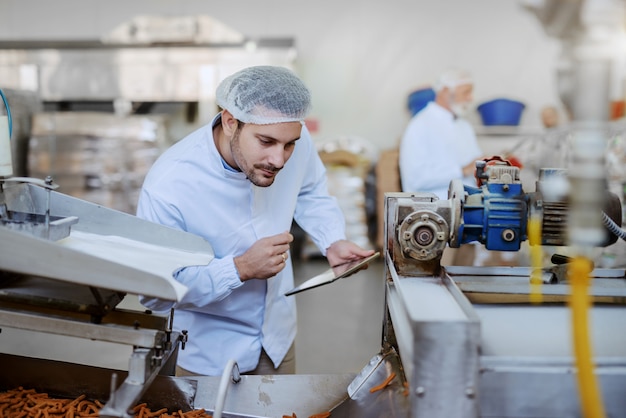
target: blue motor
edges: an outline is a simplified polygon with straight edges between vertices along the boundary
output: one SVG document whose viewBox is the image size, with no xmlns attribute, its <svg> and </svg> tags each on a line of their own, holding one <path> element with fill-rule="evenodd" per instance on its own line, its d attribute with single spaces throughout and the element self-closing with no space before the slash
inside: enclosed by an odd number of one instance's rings
<svg viewBox="0 0 626 418">
<path fill-rule="evenodd" d="M 528 197 L 524 192 L 519 176 L 520 172 L 519 168 L 511 165 L 506 161 L 496 159 L 495 164 L 485 161 L 478 161 L 476 176 L 481 183 L 480 187 L 463 186 L 466 196 L 462 209 L 462 220 L 458 233 L 460 244 L 476 241 L 483 243 L 487 249 L 503 251 L 518 251 L 522 242 L 527 239 Z"/>
<path fill-rule="evenodd" d="M 477 162 L 476 176 L 482 184 L 478 187 L 464 186 L 465 199 L 462 204 L 462 220 L 458 228 L 458 244 L 479 241 L 489 250 L 506 251 L 518 251 L 522 242 L 527 239 L 527 226 L 529 211 L 533 209 L 541 213 L 541 245 L 563 246 L 567 244 L 567 216 L 569 203 L 567 199 L 549 200 L 541 192 L 541 185 L 552 176 L 566 176 L 566 169 L 542 169 L 537 184 L 538 192 L 524 193 L 519 176 L 520 170 L 507 161 L 496 158 L 494 160 Z M 603 214 L 606 231 L 606 239 L 598 245 L 607 246 L 615 243 L 619 235 L 616 231 L 622 223 L 622 209 L 619 197 L 607 190 L 603 207 Z"/>
<path fill-rule="evenodd" d="M 487 250 L 504 251 L 519 251 L 523 242 L 528 239 L 527 223 L 531 212 L 541 217 L 541 245 L 560 246 L 568 245 L 567 228 L 568 222 L 569 200 L 567 195 L 559 196 L 553 192 L 548 194 L 548 184 L 553 185 L 557 175 L 561 177 L 566 175 L 565 170 L 545 169 L 541 171 L 537 184 L 537 191 L 529 193 L 524 192 L 520 178 L 520 169 L 509 162 L 498 157 L 476 163 L 476 177 L 480 183 L 475 187 L 464 185 L 459 178 L 451 181 L 447 200 L 441 200 L 432 193 L 405 193 L 391 194 L 385 198 L 387 209 L 392 215 L 393 223 L 386 228 L 395 234 L 394 257 L 398 260 L 409 258 L 425 263 L 440 259 L 446 246 L 457 248 L 462 244 L 476 242 L 483 244 Z M 607 232 L 606 239 L 600 246 L 606 246 L 616 242 L 618 236 L 626 240 L 626 231 L 621 230 L 622 220 L 622 208 L 618 196 L 607 191 L 602 214 Z M 420 264 L 421 270 L 436 269 L 437 263 L 427 268 L 425 264 Z"/>
</svg>

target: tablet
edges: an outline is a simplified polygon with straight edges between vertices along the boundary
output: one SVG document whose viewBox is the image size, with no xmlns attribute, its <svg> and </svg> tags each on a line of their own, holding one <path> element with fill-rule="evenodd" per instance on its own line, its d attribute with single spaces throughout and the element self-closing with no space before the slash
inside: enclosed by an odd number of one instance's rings
<svg viewBox="0 0 626 418">
<path fill-rule="evenodd" d="M 339 279 L 347 277 L 368 266 L 369 262 L 381 255 L 379 251 L 370 256 L 351 261 L 332 267 L 326 271 L 306 281 L 299 286 L 292 289 L 285 293 L 286 297 L 307 290 L 331 283 Z"/>
</svg>

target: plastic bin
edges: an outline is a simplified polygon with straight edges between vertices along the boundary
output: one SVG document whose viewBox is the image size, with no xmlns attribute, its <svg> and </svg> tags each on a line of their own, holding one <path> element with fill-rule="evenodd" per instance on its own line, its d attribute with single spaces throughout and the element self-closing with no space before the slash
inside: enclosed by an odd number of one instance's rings
<svg viewBox="0 0 626 418">
<path fill-rule="evenodd" d="M 425 89 L 420 89 L 413 92 L 408 96 L 408 108 L 411 113 L 411 116 L 413 116 L 421 110 L 431 101 L 435 100 L 435 91 L 431 88 L 423 88 Z"/>
<path fill-rule="evenodd" d="M 482 103 L 477 108 L 477 109 L 481 116 L 483 124 L 487 126 L 496 125 L 518 126 L 525 106 L 526 105 L 518 101 L 502 98 Z"/>
</svg>

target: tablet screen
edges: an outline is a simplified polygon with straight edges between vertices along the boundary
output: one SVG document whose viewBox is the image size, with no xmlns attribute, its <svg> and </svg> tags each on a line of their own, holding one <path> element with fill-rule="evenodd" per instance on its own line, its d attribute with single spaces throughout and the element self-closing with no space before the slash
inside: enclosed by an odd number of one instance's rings
<svg viewBox="0 0 626 418">
<path fill-rule="evenodd" d="M 343 278 L 355 273 L 363 268 L 372 260 L 379 256 L 379 251 L 370 256 L 351 261 L 335 266 L 320 274 L 306 281 L 299 286 L 285 293 L 286 296 L 292 295 L 300 292 L 331 283 L 338 279 Z"/>
<path fill-rule="evenodd" d="M 336 279 L 342 278 L 355 272 L 359 270 L 366 265 L 372 260 L 379 256 L 379 252 L 373 253 L 373 255 L 348 262 L 331 267 L 332 270 Z"/>
</svg>

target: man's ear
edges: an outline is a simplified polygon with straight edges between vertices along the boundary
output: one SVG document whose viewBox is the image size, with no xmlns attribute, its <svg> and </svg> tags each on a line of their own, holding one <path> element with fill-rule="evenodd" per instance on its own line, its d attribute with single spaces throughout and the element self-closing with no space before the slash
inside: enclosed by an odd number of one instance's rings
<svg viewBox="0 0 626 418">
<path fill-rule="evenodd" d="M 231 137 L 235 133 L 238 126 L 238 121 L 228 110 L 222 110 L 222 116 L 221 120 L 222 128 L 227 137 Z"/>
<path fill-rule="evenodd" d="M 440 105 L 445 108 L 449 108 L 450 92 L 451 94 L 450 88 L 446 86 L 437 92 L 435 101 Z"/>
</svg>

